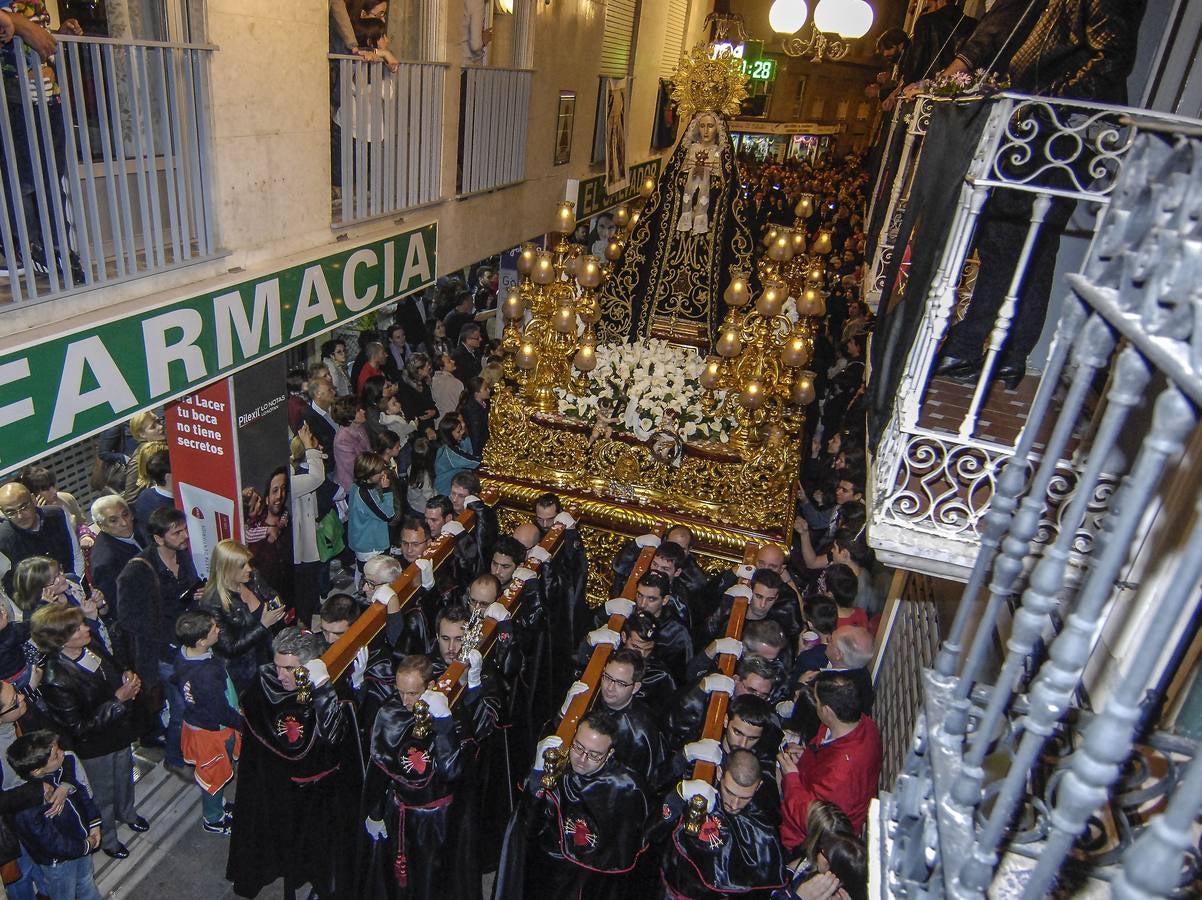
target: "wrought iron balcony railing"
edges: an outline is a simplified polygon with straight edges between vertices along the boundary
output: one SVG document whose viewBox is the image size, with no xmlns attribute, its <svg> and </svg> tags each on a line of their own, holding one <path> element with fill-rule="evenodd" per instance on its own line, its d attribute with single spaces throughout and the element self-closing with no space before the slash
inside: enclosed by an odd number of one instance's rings
<svg viewBox="0 0 1202 900">
<path fill-rule="evenodd" d="M 885 178 L 871 215 L 880 228 L 864 290 L 866 299 L 919 305 L 902 359 L 891 377 L 892 409 L 879 430 L 869 487 L 872 544 L 888 563 L 964 580 L 981 543 L 981 528 L 1004 464 L 1013 457 L 1020 438 L 1028 438 L 1023 459 L 1035 466 L 1047 451 L 1048 430 L 1032 429 L 1028 413 L 1039 376 L 1028 376 L 1016 390 L 1006 390 L 991 377 L 1012 329 L 1032 247 L 1042 238 L 1048 206 L 1060 197 L 1077 203 L 1085 214 L 1107 208 L 1138 131 L 1131 116 L 1152 116 L 1137 110 L 1007 94 L 983 100 L 988 113 L 942 246 L 937 251 L 929 283 L 913 285 L 908 282 L 909 263 L 923 235 L 903 231 L 910 194 L 925 159 L 936 167 L 932 147 L 960 123 L 941 119 L 942 110 L 954 102 L 922 96 L 899 109 L 892 147 L 883 164 Z M 977 273 L 972 241 L 986 203 L 996 191 L 1030 197 L 1024 252 L 987 341 L 980 376 L 969 386 L 932 374 L 942 345 L 965 302 Z M 1066 502 L 1076 494 L 1079 467 L 1071 460 L 1083 434 L 1074 432 L 1060 451 L 1039 526 L 1039 539 L 1046 544 L 1060 533 Z M 1089 509 L 1096 514 L 1104 505 L 1114 482 L 1104 475 Z M 1092 539 L 1087 530 L 1077 535 L 1074 549 L 1087 553 Z M 1086 388 L 1085 404 L 1096 406 L 1098 395 Z M 926 292 L 924 297 L 904 297 L 914 291 Z M 1170 128 L 1169 117 L 1155 119 Z"/>
<path fill-rule="evenodd" d="M 889 435 L 894 464 L 877 479 L 876 515 L 897 502 L 904 459 L 926 435 L 917 406 L 929 392 L 931 363 L 947 322 L 979 191 L 995 188 L 1048 192 L 1036 184 L 1007 181 L 1004 157 L 1027 147 L 1014 132 L 1026 109 L 1096 150 L 1088 184 L 1081 179 L 1063 191 L 1104 207 L 1082 272 L 1072 276 L 1053 348 L 1016 443 L 1006 447 L 978 442 L 979 464 L 989 466 L 988 496 L 953 523 L 927 520 L 979 542 L 955 620 L 924 682 L 924 700 L 902 773 L 881 806 L 884 882 L 892 896 L 964 898 L 1068 894 L 1094 879 L 1116 898 L 1198 896 L 1202 764 L 1193 741 L 1154 733 L 1165 688 L 1197 631 L 1202 563 L 1202 493 L 1198 489 L 1202 376 L 1202 306 L 1197 287 L 1202 242 L 1202 123 L 1019 97 L 997 98 L 964 193 L 963 223 L 927 302 L 928 319 L 904 372 L 915 403 L 900 395 Z M 947 453 L 972 451 L 980 403 L 971 403 L 962 428 L 938 435 Z M 996 678 L 988 662 L 998 631 L 1009 634 Z M 1055 484 L 1071 471 L 1075 489 L 1065 495 Z M 977 383 L 973 398 L 978 401 L 988 385 Z"/>
</svg>

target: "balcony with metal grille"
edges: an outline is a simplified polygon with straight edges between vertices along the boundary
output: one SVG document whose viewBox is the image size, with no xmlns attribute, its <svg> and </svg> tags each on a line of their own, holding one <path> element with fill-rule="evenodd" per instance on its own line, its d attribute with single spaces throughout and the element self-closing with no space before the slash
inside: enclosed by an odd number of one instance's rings
<svg viewBox="0 0 1202 900">
<path fill-rule="evenodd" d="M 0 220 L 0 309 L 30 304 L 211 259 L 216 256 L 209 149 L 208 94 L 210 47 L 203 45 L 59 35 L 56 53 L 45 63 L 18 38 L 3 53 L 5 74 L 0 88 L 0 186 L 6 209 Z"/>
<path fill-rule="evenodd" d="M 1197 273 L 1202 205 L 1202 123 L 1134 111 L 1004 95 L 992 99 L 954 215 L 899 370 L 896 397 L 876 448 L 871 509 L 873 541 L 897 562 L 933 554 L 913 569 L 959 573 L 967 581 L 944 642 L 924 673 L 915 727 L 898 778 L 883 795 L 871 842 L 882 895 L 912 897 L 1199 896 L 1202 765 L 1194 740 L 1159 732 L 1168 685 L 1194 657 L 1202 575 L 1202 494 L 1197 490 L 1202 442 L 1202 336 Z M 990 191 L 1031 193 L 1023 254 L 989 338 L 981 375 L 970 385 L 950 385 L 930 374 L 953 312 L 975 222 Z M 1030 251 L 1056 196 L 1097 205 L 1096 231 L 1081 273 L 1067 277 L 1065 304 L 1045 370 L 1012 391 L 1002 390 L 989 378 L 1013 319 Z M 1007 401 L 1016 404 L 1018 427 L 1008 433 L 988 416 Z M 1070 157 L 1049 150 L 1066 142 L 1079 149 Z M 1000 664 L 991 659 L 999 633 L 1004 639 Z"/>
</svg>

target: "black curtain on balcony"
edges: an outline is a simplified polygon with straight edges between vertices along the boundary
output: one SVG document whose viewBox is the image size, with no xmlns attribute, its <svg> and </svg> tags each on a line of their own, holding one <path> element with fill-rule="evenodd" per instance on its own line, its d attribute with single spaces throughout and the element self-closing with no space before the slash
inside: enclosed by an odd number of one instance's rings
<svg viewBox="0 0 1202 900">
<path fill-rule="evenodd" d="M 893 258 L 886 272 L 872 344 L 872 375 L 869 391 L 868 423 L 871 441 L 874 448 L 889 419 L 905 362 L 924 312 L 927 295 L 955 214 L 957 199 L 992 104 L 978 101 L 951 101 L 936 103 L 894 249 Z M 903 290 L 897 283 L 904 264 L 908 269 Z"/>
<path fill-rule="evenodd" d="M 888 227 L 888 223 L 885 219 L 888 208 L 888 201 L 894 181 L 899 176 L 898 169 L 907 130 L 904 123 L 899 122 L 897 128 L 890 135 L 891 117 L 901 115 L 901 111 L 895 107 L 882 122 L 880 133 L 870 152 L 868 160 L 868 169 L 876 180 L 873 191 L 875 199 L 872 220 L 868 222 L 866 235 L 868 240 L 865 252 L 866 259 L 871 260 L 875 257 L 876 248 Z M 865 273 L 870 277 L 872 273 Z"/>
</svg>

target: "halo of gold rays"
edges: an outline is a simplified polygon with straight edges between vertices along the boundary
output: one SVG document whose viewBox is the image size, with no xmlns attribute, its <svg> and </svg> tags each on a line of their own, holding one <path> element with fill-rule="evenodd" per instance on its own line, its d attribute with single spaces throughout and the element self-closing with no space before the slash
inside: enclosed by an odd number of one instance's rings
<svg viewBox="0 0 1202 900">
<path fill-rule="evenodd" d="M 747 78 L 743 73 L 741 61 L 725 50 L 712 57 L 709 45 L 696 46 L 687 54 L 682 56 L 673 78 L 672 100 L 676 103 L 680 120 L 687 123 L 698 111 L 710 110 L 726 117 L 735 116 L 740 112 L 742 101 L 748 97 Z"/>
</svg>

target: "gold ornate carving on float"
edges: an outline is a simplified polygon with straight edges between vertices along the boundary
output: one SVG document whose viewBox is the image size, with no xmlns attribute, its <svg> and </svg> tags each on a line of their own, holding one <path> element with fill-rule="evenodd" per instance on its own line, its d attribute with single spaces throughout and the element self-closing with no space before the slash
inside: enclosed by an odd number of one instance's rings
<svg viewBox="0 0 1202 900">
<path fill-rule="evenodd" d="M 768 441 L 746 460 L 722 444 L 686 444 L 679 467 L 660 461 L 647 445 L 626 434 L 597 440 L 590 448 L 588 425 L 553 414 L 531 413 L 510 390 L 498 384 L 490 413 L 490 435 L 484 458 L 486 480 L 497 485 L 503 496 L 529 504 L 543 490 L 569 491 L 587 518 L 600 517 L 632 531 L 670 520 L 690 524 L 701 543 L 739 551 L 750 533 L 779 538 L 787 534 L 793 517 L 791 486 L 800 460 L 796 441 Z"/>
</svg>

